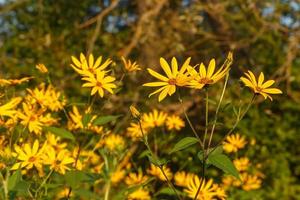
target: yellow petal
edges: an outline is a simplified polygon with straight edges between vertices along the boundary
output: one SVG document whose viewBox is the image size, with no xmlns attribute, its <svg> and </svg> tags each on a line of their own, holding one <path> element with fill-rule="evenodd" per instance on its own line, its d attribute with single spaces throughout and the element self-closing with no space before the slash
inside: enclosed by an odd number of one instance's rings
<svg viewBox="0 0 300 200">
<path fill-rule="evenodd" d="M 151 83 L 147 83 L 143 84 L 143 86 L 154 87 L 162 86 L 167 85 L 169 84 L 166 82 L 149 82 Z"/>
<path fill-rule="evenodd" d="M 158 99 L 159 103 L 160 102 L 167 96 L 169 90 L 169 86 L 168 86 L 163 90 L 162 91 L 159 96 Z"/>
<path fill-rule="evenodd" d="M 207 73 L 207 77 L 211 77 L 215 69 L 215 59 L 211 59 L 210 63 L 209 64 Z"/>
<path fill-rule="evenodd" d="M 160 64 L 167 76 L 167 77 L 172 78 L 174 78 L 171 71 L 170 67 L 166 60 L 164 58 L 160 58 Z"/>
<path fill-rule="evenodd" d="M 263 89 L 263 92 L 271 94 L 282 94 L 282 91 L 276 88 L 266 88 L 268 89 Z"/>
<path fill-rule="evenodd" d="M 150 74 L 156 78 L 162 81 L 163 81 L 167 82 L 169 79 L 167 77 L 163 76 L 160 74 L 149 68 L 147 69 Z"/>
<path fill-rule="evenodd" d="M 264 74 L 261 72 L 258 79 L 258 87 L 261 87 L 264 80 Z"/>
<path fill-rule="evenodd" d="M 178 66 L 177 61 L 175 57 L 173 57 L 171 63 L 173 75 L 173 77 L 177 77 L 176 76 L 178 72 Z"/>
<path fill-rule="evenodd" d="M 189 64 L 191 60 L 191 57 L 187 58 L 186 60 L 179 71 L 180 74 L 186 73 L 185 72 L 190 65 Z"/>
<path fill-rule="evenodd" d="M 206 71 L 205 67 L 203 63 L 201 63 L 200 66 L 199 70 L 200 76 L 203 77 L 201 78 L 206 77 Z"/>
<path fill-rule="evenodd" d="M 150 97 L 155 94 L 160 92 L 167 86 L 163 86 L 165 87 L 162 87 L 156 90 L 150 94 L 149 95 L 148 97 Z"/>
<path fill-rule="evenodd" d="M 263 88 L 267 88 L 274 84 L 276 82 L 273 80 L 269 80 L 267 81 L 264 83 L 263 83 L 261 87 Z"/>
</svg>

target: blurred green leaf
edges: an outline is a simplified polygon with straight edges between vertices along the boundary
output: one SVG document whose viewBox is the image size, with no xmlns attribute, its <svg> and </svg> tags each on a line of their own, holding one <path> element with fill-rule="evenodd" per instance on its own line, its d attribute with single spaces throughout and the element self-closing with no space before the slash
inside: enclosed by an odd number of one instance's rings
<svg viewBox="0 0 300 200">
<path fill-rule="evenodd" d="M 123 115 L 108 115 L 106 116 L 101 116 L 97 118 L 93 121 L 93 125 L 103 125 L 115 120 Z"/>
<path fill-rule="evenodd" d="M 177 143 L 176 143 L 172 150 L 169 153 L 169 154 L 185 149 L 194 144 L 198 142 L 198 139 L 194 137 L 186 137 L 182 139 Z"/>
<path fill-rule="evenodd" d="M 22 175 L 21 174 L 21 170 L 19 169 L 15 171 L 8 179 L 7 188 L 8 186 L 8 191 L 14 190 L 14 189 L 16 186 L 21 180 Z"/>
<path fill-rule="evenodd" d="M 48 131 L 56 135 L 57 136 L 75 141 L 75 138 L 72 133 L 66 130 L 66 129 L 54 127 L 44 127 L 44 130 Z"/>
</svg>

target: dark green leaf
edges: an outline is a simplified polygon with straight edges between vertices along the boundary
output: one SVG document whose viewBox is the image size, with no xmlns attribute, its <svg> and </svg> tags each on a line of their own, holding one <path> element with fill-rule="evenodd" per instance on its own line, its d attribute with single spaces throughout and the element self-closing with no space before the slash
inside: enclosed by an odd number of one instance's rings
<svg viewBox="0 0 300 200">
<path fill-rule="evenodd" d="M 91 120 L 92 119 L 92 115 L 90 114 L 85 114 L 82 119 L 82 123 L 84 128 L 86 128 L 88 124 Z"/>
<path fill-rule="evenodd" d="M 186 137 L 184 138 L 177 143 L 175 145 L 171 151 L 170 150 L 169 154 L 185 149 L 190 146 L 198 142 L 198 139 L 194 137 Z"/>
<path fill-rule="evenodd" d="M 95 177 L 92 176 L 92 174 L 85 173 L 81 171 L 70 171 L 65 174 L 66 184 L 72 187 L 77 187 L 81 184 L 79 183 L 87 182 L 91 182 L 95 181 Z"/>
<path fill-rule="evenodd" d="M 239 173 L 232 162 L 226 155 L 222 154 L 210 154 L 208 157 L 208 159 L 209 163 L 210 163 L 216 167 L 224 171 L 224 172 L 234 176 L 235 177 L 239 179 L 240 179 L 239 174 Z"/>
<path fill-rule="evenodd" d="M 106 116 L 101 116 L 97 118 L 93 121 L 93 125 L 103 125 L 115 120 L 121 116 L 122 115 L 108 115 Z"/>
<path fill-rule="evenodd" d="M 21 172 L 22 171 L 18 170 L 16 171 L 9 177 L 7 187 L 8 187 L 8 191 L 10 191 L 14 189 L 17 184 L 21 181 L 21 176 L 22 178 Z"/>
<path fill-rule="evenodd" d="M 50 132 L 62 138 L 70 139 L 74 141 L 75 139 L 75 138 L 72 133 L 62 128 L 52 127 L 44 127 L 45 130 Z"/>
</svg>

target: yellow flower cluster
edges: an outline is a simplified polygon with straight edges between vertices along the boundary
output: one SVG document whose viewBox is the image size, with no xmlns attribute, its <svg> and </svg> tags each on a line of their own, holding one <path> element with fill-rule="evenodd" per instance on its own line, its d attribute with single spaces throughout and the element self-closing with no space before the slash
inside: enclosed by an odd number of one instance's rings
<svg viewBox="0 0 300 200">
<path fill-rule="evenodd" d="M 108 58 L 103 64 L 102 61 L 102 56 L 98 57 L 95 61 L 94 57 L 91 53 L 89 56 L 85 57 L 83 53 L 80 54 L 80 58 L 79 61 L 76 57 L 72 56 L 73 65 L 72 63 L 71 66 L 76 72 L 82 76 L 82 80 L 87 82 L 85 82 L 82 86 L 83 87 L 88 87 L 92 88 L 91 93 L 91 95 L 96 95 L 94 94 L 98 93 L 100 97 L 104 97 L 104 92 L 105 90 L 112 94 L 114 93 L 113 90 L 117 87 L 114 82 L 115 81 L 115 77 L 106 74 L 110 71 L 106 69 L 110 65 L 112 61 Z"/>
<path fill-rule="evenodd" d="M 133 121 L 127 129 L 127 135 L 132 138 L 134 139 L 141 138 L 142 136 L 141 127 L 142 129 L 144 134 L 146 135 L 151 132 L 151 129 L 158 127 L 166 126 L 167 130 L 172 131 L 172 130 L 177 131 L 181 130 L 185 126 L 185 122 L 177 115 L 173 114 L 169 115 L 165 112 L 154 109 L 153 111 L 148 113 L 144 113 L 140 118 L 141 128 L 139 124 L 140 123 L 134 122 Z"/>
<path fill-rule="evenodd" d="M 223 177 L 222 181 L 225 189 L 230 189 L 231 186 L 235 187 L 239 188 L 239 187 L 246 191 L 254 190 L 260 188 L 262 183 L 262 178 L 263 180 L 264 176 L 260 171 L 259 172 L 256 166 L 260 166 L 259 165 L 253 166 L 253 165 L 248 157 L 241 157 L 234 159 L 233 162 L 237 170 L 239 171 L 240 175 L 241 181 L 231 176 L 227 176 Z M 245 137 L 237 133 L 233 135 L 227 136 L 226 140 L 223 144 L 223 148 L 226 152 L 231 153 L 238 153 L 238 151 L 244 148 L 247 142 Z M 253 139 L 252 142 L 250 143 L 253 143 Z"/>
</svg>

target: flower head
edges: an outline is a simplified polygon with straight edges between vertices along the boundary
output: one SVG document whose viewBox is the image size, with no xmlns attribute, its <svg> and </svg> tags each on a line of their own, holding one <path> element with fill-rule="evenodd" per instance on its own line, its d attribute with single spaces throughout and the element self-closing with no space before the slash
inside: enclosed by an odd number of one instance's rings
<svg viewBox="0 0 300 200">
<path fill-rule="evenodd" d="M 204 86 L 213 84 L 215 83 L 224 77 L 229 70 L 232 63 L 232 54 L 233 53 L 229 52 L 228 56 L 224 63 L 219 70 L 215 72 L 215 70 L 216 64 L 215 59 L 211 59 L 208 66 L 207 71 L 205 65 L 201 62 L 198 73 L 193 67 L 189 67 L 188 70 L 190 74 L 193 78 L 194 79 L 190 81 L 189 86 L 192 88 L 198 89 L 202 89 Z"/>
<path fill-rule="evenodd" d="M 125 179 L 125 183 L 130 186 L 135 185 L 139 185 L 145 183 L 148 179 L 148 177 L 143 175 L 143 174 L 141 171 L 137 173 L 129 173 L 127 177 Z"/>
<path fill-rule="evenodd" d="M 142 188 L 140 188 L 136 190 L 128 195 L 127 199 L 130 200 L 150 200 L 151 198 L 149 193 L 150 192 Z"/>
<path fill-rule="evenodd" d="M 174 177 L 175 183 L 177 186 L 186 187 L 195 174 L 186 172 L 184 171 L 179 171 L 175 173 Z"/>
<path fill-rule="evenodd" d="M 115 81 L 115 78 L 111 76 L 106 76 L 106 73 L 103 71 L 98 70 L 97 69 L 96 74 L 92 74 L 81 79 L 86 81 L 87 82 L 83 84 L 82 87 L 90 87 L 92 88 L 91 93 L 92 96 L 98 92 L 99 96 L 102 97 L 104 96 L 104 90 L 108 91 L 109 93 L 114 94 L 113 89 L 117 87 L 113 82 Z"/>
<path fill-rule="evenodd" d="M 135 62 L 132 63 L 131 60 L 127 59 L 129 60 L 125 61 L 127 60 L 123 57 L 121 57 L 123 63 L 126 70 L 126 71 L 131 72 L 132 72 L 136 71 L 141 70 L 141 69 L 137 63 Z"/>
<path fill-rule="evenodd" d="M 184 127 L 185 125 L 185 123 L 179 116 L 175 115 L 171 115 L 173 116 L 168 116 L 166 119 L 166 125 L 168 130 L 177 130 L 177 131 Z"/>
<path fill-rule="evenodd" d="M 184 63 L 180 69 L 179 71 L 178 69 L 178 65 L 177 61 L 175 57 L 173 57 L 171 63 L 171 69 L 170 66 L 164 58 L 160 58 L 160 64 L 166 75 L 167 76 L 164 76 L 156 72 L 149 68 L 147 69 L 150 74 L 160 80 L 157 82 L 152 82 L 144 84 L 143 85 L 143 86 L 152 87 L 161 87 L 149 95 L 149 97 L 157 93 L 160 93 L 158 99 L 159 103 L 161 101 L 168 95 L 170 96 L 175 93 L 176 89 L 176 86 L 183 86 L 187 85 L 190 79 L 186 71 L 189 66 L 189 65 L 191 58 L 188 58 Z"/>
<path fill-rule="evenodd" d="M 140 118 L 140 114 L 141 115 L 139 111 L 138 112 L 137 108 L 132 105 L 130 107 L 130 111 L 133 117 L 136 118 Z"/>
<path fill-rule="evenodd" d="M 98 57 L 95 62 L 93 54 L 91 54 L 88 56 L 86 58 L 82 52 L 80 55 L 80 60 L 73 56 L 71 58 L 73 62 L 71 65 L 72 68 L 81 75 L 84 76 L 88 76 L 97 72 L 95 71 L 102 71 L 108 67 L 111 63 L 112 61 L 109 59 L 108 59 L 103 63 L 101 65 L 102 60 L 102 56 Z"/>
<path fill-rule="evenodd" d="M 18 112 L 14 109 L 21 101 L 22 99 L 21 97 L 17 97 L 15 98 L 14 98 L 7 103 L 3 105 L 0 106 L 0 116 L 5 116 L 14 117 L 12 116 Z"/>
<path fill-rule="evenodd" d="M 166 179 L 164 175 L 159 167 L 152 164 L 151 163 L 150 169 L 147 170 L 148 174 L 150 174 L 158 178 L 163 181 L 166 181 Z M 170 180 L 172 179 L 173 175 L 170 169 L 171 168 L 169 168 L 164 165 L 163 167 L 163 171 L 165 172 L 167 178 Z"/>
<path fill-rule="evenodd" d="M 236 152 L 240 149 L 244 148 L 244 147 L 246 144 L 247 143 L 244 136 L 241 137 L 240 134 L 234 134 L 236 135 L 231 135 L 227 136 L 223 144 L 223 148 L 226 152 L 230 153 L 232 152 Z"/>
<path fill-rule="evenodd" d="M 255 94 L 261 94 L 265 99 L 269 98 L 272 102 L 273 98 L 268 94 L 282 94 L 282 91 L 276 88 L 269 88 L 276 82 L 273 80 L 269 80 L 265 82 L 264 81 L 264 76 L 263 72 L 261 72 L 257 81 L 254 75 L 251 71 L 247 71 L 249 72 L 244 74 L 247 77 L 241 77 L 240 79 L 245 85 L 246 86 L 252 89 Z"/>
<path fill-rule="evenodd" d="M 36 69 L 37 69 L 42 73 L 48 73 L 48 71 L 47 67 L 43 64 L 38 64 L 36 65 Z"/>
<path fill-rule="evenodd" d="M 159 127 L 163 125 L 164 124 L 167 117 L 167 114 L 163 112 L 159 112 L 159 111 L 155 109 L 151 112 L 143 115 L 142 120 L 146 128 L 150 128 Z"/>
</svg>

